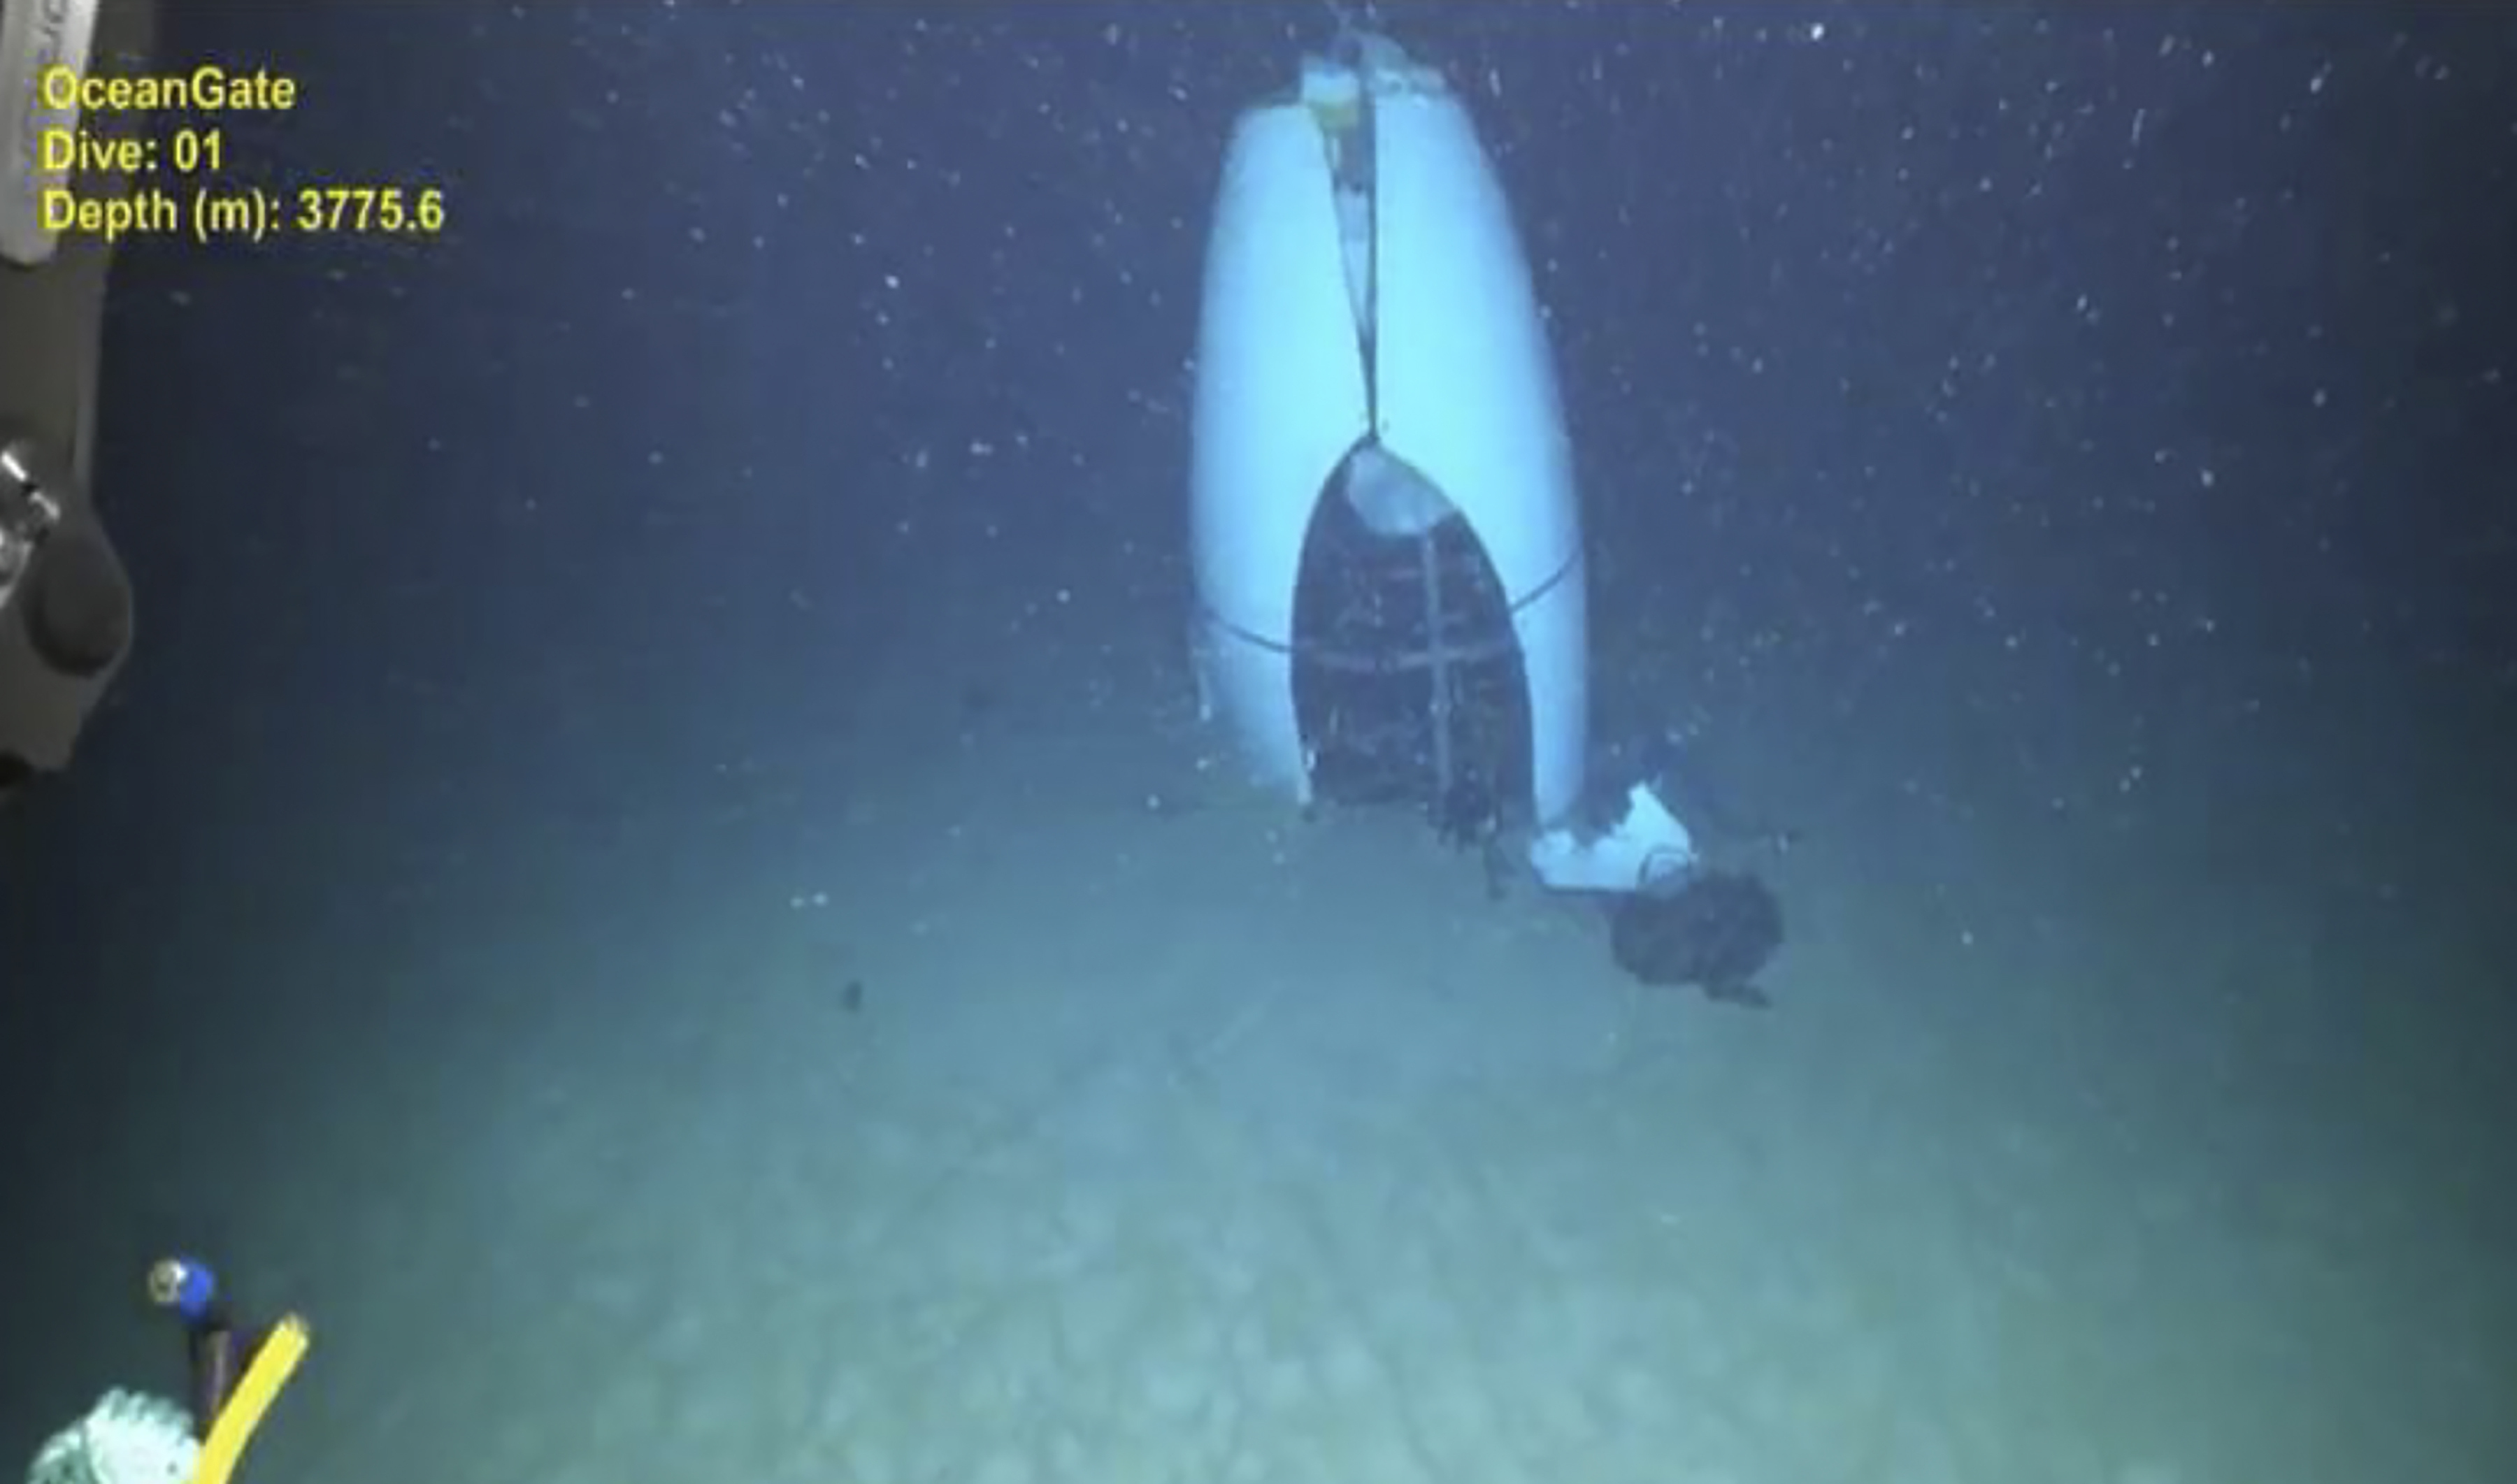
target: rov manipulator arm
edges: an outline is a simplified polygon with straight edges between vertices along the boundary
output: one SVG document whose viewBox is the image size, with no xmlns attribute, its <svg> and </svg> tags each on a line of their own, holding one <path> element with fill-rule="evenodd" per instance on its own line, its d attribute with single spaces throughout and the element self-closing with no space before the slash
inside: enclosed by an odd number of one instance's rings
<svg viewBox="0 0 2517 1484">
<path fill-rule="evenodd" d="M 89 494 L 103 315 L 110 249 L 105 240 L 48 229 L 45 202 L 70 190 L 89 199 L 125 190 L 121 179 L 67 176 L 46 166 L 44 141 L 90 128 L 132 128 L 134 119 L 83 120 L 74 106 L 56 106 L 43 84 L 60 73 L 145 67 L 153 34 L 156 0 L 0 0 L 0 799 L 32 775 L 68 766 L 87 722 L 113 682 L 130 649 L 134 603 L 127 573 Z"/>
</svg>

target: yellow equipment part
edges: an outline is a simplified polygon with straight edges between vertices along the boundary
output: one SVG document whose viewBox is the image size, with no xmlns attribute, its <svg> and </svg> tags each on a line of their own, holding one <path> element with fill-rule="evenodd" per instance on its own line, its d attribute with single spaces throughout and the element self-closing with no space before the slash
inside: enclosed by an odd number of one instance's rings
<svg viewBox="0 0 2517 1484">
<path fill-rule="evenodd" d="M 263 1417 L 296 1369 L 311 1344 L 310 1331 L 299 1316 L 286 1316 L 271 1330 L 211 1424 L 200 1450 L 190 1484 L 227 1484 Z"/>
</svg>

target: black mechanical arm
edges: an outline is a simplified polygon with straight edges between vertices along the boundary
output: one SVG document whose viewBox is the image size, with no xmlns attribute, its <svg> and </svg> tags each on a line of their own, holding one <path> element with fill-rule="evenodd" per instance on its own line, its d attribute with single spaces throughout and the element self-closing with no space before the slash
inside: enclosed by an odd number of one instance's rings
<svg viewBox="0 0 2517 1484">
<path fill-rule="evenodd" d="M 31 775 L 67 767 L 88 722 L 120 670 L 132 645 L 134 603 L 127 573 L 95 505 L 90 487 L 105 294 L 111 252 L 107 241 L 50 229 L 45 203 L 66 190 L 90 198 L 120 191 L 126 183 L 105 176 L 70 178 L 47 162 L 46 139 L 133 128 L 132 119 L 84 119 L 45 83 L 65 68 L 78 75 L 136 72 L 146 67 L 154 34 L 154 0 L 0 0 L 0 798 Z"/>
</svg>

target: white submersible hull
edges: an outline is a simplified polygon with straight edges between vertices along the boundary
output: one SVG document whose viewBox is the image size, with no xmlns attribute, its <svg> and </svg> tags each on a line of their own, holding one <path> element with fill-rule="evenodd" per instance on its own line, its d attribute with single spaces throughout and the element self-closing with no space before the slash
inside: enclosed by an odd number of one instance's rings
<svg viewBox="0 0 2517 1484">
<path fill-rule="evenodd" d="M 1461 522 L 1489 565 L 1524 689 L 1529 816 L 1542 825 L 1564 819 L 1583 790 L 1587 705 L 1586 595 L 1571 461 L 1548 342 L 1508 206 L 1465 106 L 1439 75 L 1371 36 L 1337 58 L 1307 62 L 1297 90 L 1245 111 L 1232 136 L 1212 230 L 1202 310 L 1194 420 L 1193 538 L 1199 606 L 1192 630 L 1202 700 L 1259 781 L 1306 804 L 1313 797 L 1316 739 L 1304 736 L 1295 677 L 1305 640 L 1296 621 L 1306 541 L 1327 498 L 1345 499 L 1353 519 L 1382 538 L 1423 537 Z"/>
</svg>

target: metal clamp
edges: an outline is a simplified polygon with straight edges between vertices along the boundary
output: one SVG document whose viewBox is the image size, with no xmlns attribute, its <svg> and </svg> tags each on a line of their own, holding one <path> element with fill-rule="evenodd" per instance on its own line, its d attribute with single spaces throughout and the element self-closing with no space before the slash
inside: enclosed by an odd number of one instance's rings
<svg viewBox="0 0 2517 1484">
<path fill-rule="evenodd" d="M 0 615 L 7 615 L 47 540 L 63 522 L 67 494 L 67 474 L 58 457 L 32 437 L 19 436 L 0 444 Z"/>
<path fill-rule="evenodd" d="M 129 653 L 134 613 L 128 576 L 57 442 L 19 425 L 0 427 L 0 794 L 29 771 L 54 771 L 67 764 L 78 737 Z"/>
</svg>

